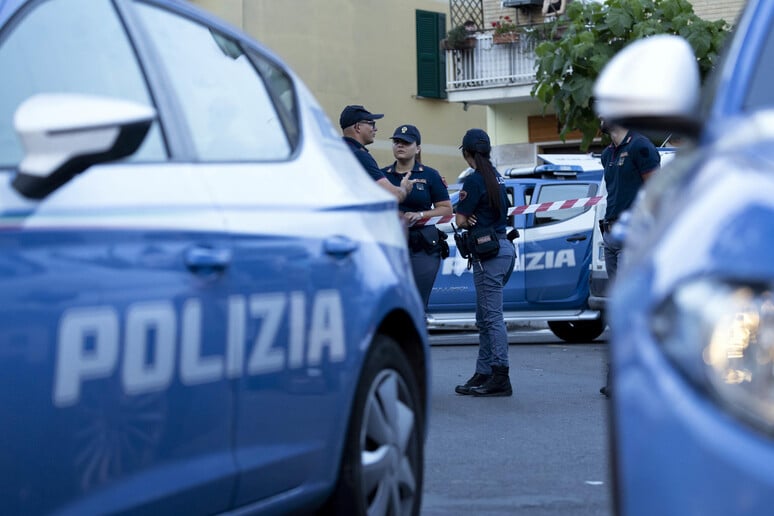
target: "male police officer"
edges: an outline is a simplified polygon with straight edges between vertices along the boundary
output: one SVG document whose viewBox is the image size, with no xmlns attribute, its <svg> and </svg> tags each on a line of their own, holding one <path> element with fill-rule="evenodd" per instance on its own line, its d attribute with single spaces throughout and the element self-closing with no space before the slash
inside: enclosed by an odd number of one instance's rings
<svg viewBox="0 0 774 516">
<path fill-rule="evenodd" d="M 610 136 L 612 143 L 602 152 L 601 159 L 604 170 L 604 177 L 607 190 L 607 203 L 605 217 L 600 223 L 604 244 L 606 269 L 609 281 L 611 283 L 616 275 L 622 249 L 621 243 L 613 240 L 609 234 L 612 226 L 622 213 L 631 207 L 641 187 L 660 165 L 660 156 L 657 149 L 648 138 L 617 125 L 601 120 L 601 130 Z"/>
<path fill-rule="evenodd" d="M 607 205 L 604 219 L 600 221 L 600 229 L 603 237 L 606 269 L 610 285 L 614 280 L 622 250 L 622 243 L 610 237 L 610 229 L 622 212 L 630 208 L 634 201 L 640 188 L 660 165 L 660 156 L 658 151 L 649 139 L 618 125 L 612 124 L 602 119 L 600 125 L 602 132 L 609 135 L 612 143 L 604 150 L 601 156 L 607 193 Z M 607 384 L 600 389 L 601 394 L 610 397 L 610 376 L 608 371 Z"/>
<path fill-rule="evenodd" d="M 348 105 L 343 110 L 340 116 L 340 125 L 344 135 L 343 139 L 349 146 L 368 174 L 382 187 L 394 195 L 400 202 L 404 201 L 414 184 L 410 179 L 411 173 L 406 174 L 399 186 L 394 186 L 385 176 L 365 146 L 373 143 L 377 131 L 375 120 L 380 119 L 385 115 L 369 113 L 362 105 Z"/>
</svg>

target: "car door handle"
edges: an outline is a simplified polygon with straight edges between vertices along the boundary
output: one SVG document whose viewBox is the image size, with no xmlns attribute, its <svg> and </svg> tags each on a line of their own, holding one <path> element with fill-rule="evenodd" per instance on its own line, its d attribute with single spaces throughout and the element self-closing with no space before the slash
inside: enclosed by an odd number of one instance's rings
<svg viewBox="0 0 774 516">
<path fill-rule="evenodd" d="M 185 264 L 190 271 L 196 273 L 221 272 L 229 266 L 232 258 L 232 254 L 230 249 L 219 248 L 205 245 L 196 245 L 188 249 L 185 253 Z"/>
<path fill-rule="evenodd" d="M 337 235 L 325 239 L 324 244 L 324 251 L 328 254 L 338 258 L 342 258 L 354 252 L 359 246 L 358 242 L 344 236 Z"/>
<path fill-rule="evenodd" d="M 587 239 L 587 236 L 583 235 L 576 235 L 574 236 L 568 237 L 566 240 L 569 242 L 576 242 L 583 241 Z"/>
</svg>

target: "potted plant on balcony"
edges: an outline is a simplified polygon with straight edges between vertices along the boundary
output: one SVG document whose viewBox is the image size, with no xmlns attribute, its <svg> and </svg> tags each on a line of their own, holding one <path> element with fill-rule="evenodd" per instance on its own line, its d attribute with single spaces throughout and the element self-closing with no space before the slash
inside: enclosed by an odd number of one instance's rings
<svg viewBox="0 0 774 516">
<path fill-rule="evenodd" d="M 444 50 L 461 50 L 475 48 L 477 40 L 474 35 L 463 25 L 458 25 L 448 31 L 446 39 L 441 40 L 441 48 Z"/>
<path fill-rule="evenodd" d="M 498 21 L 492 22 L 492 27 L 494 28 L 493 43 L 498 44 L 506 44 L 517 43 L 519 40 L 519 27 L 514 23 L 510 17 L 506 15 L 507 16 L 500 16 Z"/>
</svg>

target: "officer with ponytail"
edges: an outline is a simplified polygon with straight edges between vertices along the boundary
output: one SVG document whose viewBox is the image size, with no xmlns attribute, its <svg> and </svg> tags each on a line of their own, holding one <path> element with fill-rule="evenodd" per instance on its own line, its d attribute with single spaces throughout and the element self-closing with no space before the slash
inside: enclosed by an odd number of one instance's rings
<svg viewBox="0 0 774 516">
<path fill-rule="evenodd" d="M 499 250 L 492 256 L 481 258 L 474 255 L 471 259 L 477 299 L 476 324 L 479 330 L 479 350 L 474 374 L 465 384 L 456 386 L 455 390 L 458 394 L 478 396 L 512 396 L 512 388 L 509 377 L 508 338 L 503 315 L 503 288 L 514 267 L 516 255 L 515 247 L 506 235 L 506 227 L 508 204 L 504 179 L 490 161 L 491 145 L 488 134 L 481 129 L 470 129 L 465 134 L 461 146 L 463 157 L 474 172 L 466 177 L 460 192 L 455 219 L 456 225 L 473 233 L 491 235 L 499 244 Z"/>
</svg>

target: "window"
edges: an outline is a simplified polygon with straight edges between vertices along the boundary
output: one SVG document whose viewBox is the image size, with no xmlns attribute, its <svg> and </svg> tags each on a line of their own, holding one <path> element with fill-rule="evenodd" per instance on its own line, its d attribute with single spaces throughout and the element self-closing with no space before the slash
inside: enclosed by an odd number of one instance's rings
<svg viewBox="0 0 774 516">
<path fill-rule="evenodd" d="M 273 99 L 275 105 L 292 146 L 296 147 L 300 138 L 300 119 L 295 91 L 292 80 L 284 70 L 264 57 L 250 52 L 251 59 L 262 76 Z"/>
<path fill-rule="evenodd" d="M 158 8 L 138 3 L 138 9 L 165 67 L 191 134 L 198 158 L 208 161 L 267 161 L 287 159 L 293 150 L 292 143 L 286 131 L 286 125 L 291 119 L 283 119 L 275 108 L 274 99 L 251 60 L 242 50 L 238 43 L 206 27 Z M 283 104 L 283 110 L 293 109 L 295 100 L 284 98 L 281 92 L 275 91 Z M 282 83 L 273 82 L 273 87 L 282 88 Z"/>
<path fill-rule="evenodd" d="M 88 0 L 63 1 L 59 0 L 39 4 L 27 13 L 22 24 L 13 25 L 10 33 L 0 35 L 0 68 L 3 72 L 0 100 L 0 166 L 15 168 L 23 157 L 23 150 L 13 127 L 14 112 L 23 101 L 37 93 L 74 93 L 95 95 L 133 101 L 149 106 L 153 105 L 139 65 L 111 3 Z M 133 161 L 167 159 L 158 123 L 154 123 L 141 148 L 129 159 Z M 80 27 L 76 33 L 70 30 L 74 26 Z"/>
<path fill-rule="evenodd" d="M 593 196 L 597 190 L 597 185 L 593 184 L 557 184 L 553 185 L 544 185 L 541 189 L 538 195 L 537 204 L 589 197 Z M 584 212 L 590 209 L 590 207 L 580 207 L 546 212 L 535 216 L 535 225 L 539 225 L 553 223 L 563 221 L 579 215 Z"/>
<path fill-rule="evenodd" d="M 445 54 L 440 48 L 440 41 L 445 34 L 445 14 L 427 11 L 416 10 L 416 17 L 417 76 L 417 96 L 422 97 L 442 99 L 446 99 Z"/>
<path fill-rule="evenodd" d="M 754 70 L 751 76 L 751 81 L 749 90 L 745 98 L 743 109 L 747 111 L 751 111 L 774 107 L 774 91 L 771 86 L 774 76 L 774 71 L 771 65 L 774 55 L 774 30 L 769 30 L 767 37 L 760 56 L 754 63 Z"/>
</svg>

